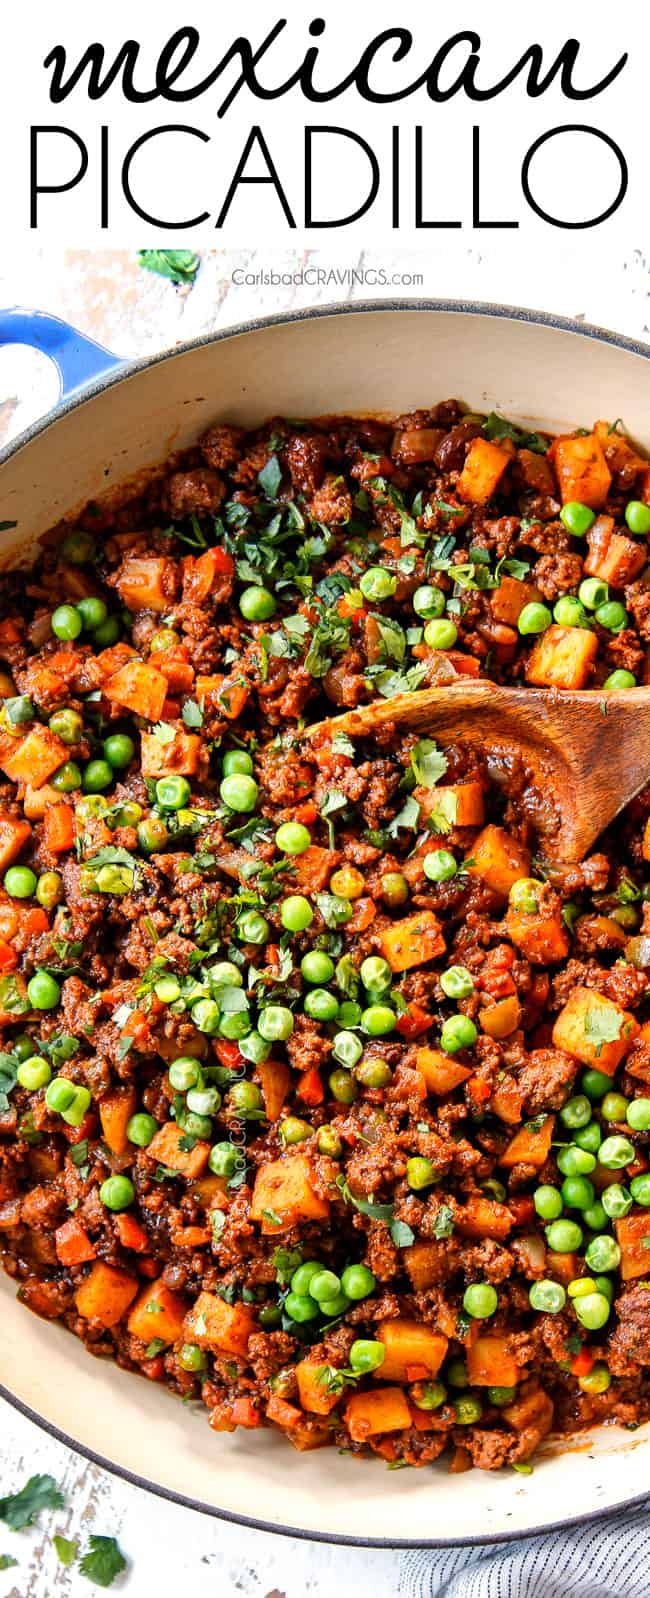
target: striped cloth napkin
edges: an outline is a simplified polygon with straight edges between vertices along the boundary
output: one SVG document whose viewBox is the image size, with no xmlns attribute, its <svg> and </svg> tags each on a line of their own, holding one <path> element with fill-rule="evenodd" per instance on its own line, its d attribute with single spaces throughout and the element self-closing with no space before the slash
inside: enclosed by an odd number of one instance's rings
<svg viewBox="0 0 650 1598">
<path fill-rule="evenodd" d="M 483 1547 L 414 1552 L 405 1556 L 399 1589 L 400 1598 L 650 1598 L 650 1500 L 628 1513 L 523 1540 Z"/>
</svg>

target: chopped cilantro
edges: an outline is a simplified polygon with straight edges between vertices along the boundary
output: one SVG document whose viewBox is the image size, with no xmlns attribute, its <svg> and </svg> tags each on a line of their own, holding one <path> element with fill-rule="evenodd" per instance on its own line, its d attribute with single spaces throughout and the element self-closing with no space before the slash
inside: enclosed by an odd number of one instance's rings
<svg viewBox="0 0 650 1598">
<path fill-rule="evenodd" d="M 142 249 L 137 252 L 140 266 L 150 272 L 171 280 L 175 284 L 191 284 L 194 280 L 200 264 L 200 258 L 194 251 L 187 249 Z"/>
<path fill-rule="evenodd" d="M 437 747 L 435 741 L 428 739 L 421 739 L 414 746 L 411 752 L 411 764 L 417 783 L 426 788 L 433 787 L 445 773 L 448 766 L 448 762 L 445 756 Z"/>
<path fill-rule="evenodd" d="M 126 1561 L 115 1538 L 93 1534 L 89 1538 L 88 1548 L 78 1564 L 80 1572 L 101 1587 L 109 1587 L 117 1575 L 126 1568 Z"/>
<path fill-rule="evenodd" d="M 452 1235 L 454 1228 L 454 1211 L 447 1205 L 441 1204 L 435 1216 L 433 1226 L 433 1236 L 438 1240 L 442 1240 L 447 1238 Z"/>
<path fill-rule="evenodd" d="M 77 1557 L 78 1551 L 78 1542 L 67 1539 L 61 1535 L 55 1534 L 52 1538 L 52 1542 L 59 1560 L 62 1565 L 67 1568 L 73 1565 Z"/>
<path fill-rule="evenodd" d="M 32 1525 L 44 1509 L 57 1509 L 63 1507 L 65 1498 L 50 1474 L 38 1474 L 29 1478 L 25 1485 L 18 1493 L 0 1498 L 0 1518 L 15 1532 Z"/>
</svg>

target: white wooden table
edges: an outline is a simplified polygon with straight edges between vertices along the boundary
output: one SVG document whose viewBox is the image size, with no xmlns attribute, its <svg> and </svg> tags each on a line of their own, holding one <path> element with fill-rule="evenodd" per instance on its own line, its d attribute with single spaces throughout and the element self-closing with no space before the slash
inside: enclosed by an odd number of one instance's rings
<svg viewBox="0 0 650 1598">
<path fill-rule="evenodd" d="M 7 249 L 0 270 L 0 304 L 31 306 L 60 314 L 124 357 L 149 354 L 181 340 L 272 311 L 344 299 L 410 296 L 462 298 L 520 304 L 583 318 L 650 342 L 650 265 L 632 237 L 623 245 L 609 246 L 598 240 L 597 269 L 587 277 L 573 258 L 570 242 L 559 235 L 537 263 L 532 254 L 523 263 L 506 239 L 463 248 L 443 240 L 424 253 L 365 253 L 352 259 L 341 244 L 331 255 L 283 251 L 212 252 L 205 257 L 192 289 L 180 289 L 139 269 L 135 255 L 126 252 L 34 251 L 13 261 Z M 54 1441 L 6 1405 L 0 1405 L 0 1495 L 14 1490 L 35 1472 L 50 1471 L 67 1495 L 68 1510 L 43 1516 L 41 1529 L 18 1535 L 0 1530 L 0 1553 L 12 1553 L 20 1564 L 0 1575 L 0 1598 L 89 1598 L 100 1590 L 59 1564 L 49 1539 L 53 1530 L 83 1540 L 89 1531 L 117 1536 L 130 1562 L 128 1574 L 112 1590 L 149 1598 L 191 1592 L 193 1596 L 243 1594 L 245 1598 L 328 1598 L 353 1592 L 361 1598 L 391 1598 L 412 1588 L 409 1554 L 330 1547 L 244 1530 L 166 1503 L 107 1474 Z M 23 350 L 0 350 L 0 446 L 55 403 L 56 381 L 44 358 Z M 368 272 L 367 283 L 296 283 L 292 275 L 312 266 Z M 264 268 L 289 279 L 277 284 L 232 283 L 233 272 L 254 276 Z M 372 279 L 378 267 L 405 280 L 381 288 Z"/>
</svg>

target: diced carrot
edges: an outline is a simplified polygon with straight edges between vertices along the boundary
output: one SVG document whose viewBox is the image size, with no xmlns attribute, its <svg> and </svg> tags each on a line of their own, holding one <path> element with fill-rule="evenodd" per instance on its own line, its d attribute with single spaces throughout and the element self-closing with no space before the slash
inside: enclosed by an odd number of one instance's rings
<svg viewBox="0 0 650 1598">
<path fill-rule="evenodd" d="M 464 466 L 457 483 L 457 493 L 461 499 L 474 504 L 485 504 L 494 493 L 514 453 L 513 444 L 508 440 L 498 444 L 479 436 L 472 441 Z"/>
<path fill-rule="evenodd" d="M 18 954 L 4 938 L 0 937 L 0 973 L 14 971 L 18 963 Z"/>
<path fill-rule="evenodd" d="M 196 678 L 195 688 L 199 704 L 205 698 L 214 700 L 221 715 L 230 720 L 235 720 L 241 715 L 250 694 L 250 686 L 246 681 L 222 675 L 200 676 Z"/>
<path fill-rule="evenodd" d="M 576 987 L 556 1019 L 552 1036 L 554 1046 L 581 1061 L 611 1076 L 629 1049 L 639 1031 L 639 1026 L 632 1014 L 610 1000 L 586 987 Z"/>
<path fill-rule="evenodd" d="M 279 1119 L 290 1086 L 290 1074 L 288 1066 L 282 1061 L 269 1060 L 259 1063 L 257 1070 L 261 1085 L 266 1116 L 269 1121 L 274 1122 Z"/>
<path fill-rule="evenodd" d="M 149 1342 L 155 1338 L 169 1344 L 176 1341 L 181 1335 L 185 1319 L 186 1307 L 180 1296 L 172 1291 L 158 1278 L 141 1292 L 128 1317 L 127 1328 L 130 1333 L 144 1342 Z"/>
<path fill-rule="evenodd" d="M 346 923 L 346 930 L 348 934 L 364 931 L 372 922 L 376 918 L 377 908 L 373 899 L 367 896 L 361 896 L 354 901 L 352 914 Z"/>
<path fill-rule="evenodd" d="M 427 788 L 417 786 L 413 796 L 420 805 L 421 815 L 426 816 L 440 810 L 452 826 L 463 827 L 482 826 L 485 818 L 484 795 L 483 784 L 479 781 L 470 781 L 446 786 L 440 785 Z"/>
<path fill-rule="evenodd" d="M 621 1249 L 621 1258 L 620 1271 L 624 1281 L 648 1276 L 650 1264 L 650 1210 L 639 1213 L 633 1213 L 615 1222 L 615 1230 L 618 1243 Z"/>
<path fill-rule="evenodd" d="M 99 669 L 101 680 L 105 681 L 119 672 L 128 662 L 136 658 L 136 650 L 124 641 L 119 642 L 100 652 L 95 661 L 95 667 Z"/>
<path fill-rule="evenodd" d="M 489 823 L 473 842 L 465 867 L 469 874 L 480 877 L 492 891 L 506 897 L 514 882 L 530 874 L 530 852 L 504 828 Z"/>
<path fill-rule="evenodd" d="M 577 690 L 585 687 L 598 651 L 598 640 L 594 632 L 584 628 L 574 627 L 566 628 L 553 624 L 537 639 L 530 656 L 526 670 L 526 680 L 533 685 Z"/>
<path fill-rule="evenodd" d="M 479 1020 L 481 1028 L 486 1035 L 496 1040 L 502 1039 L 509 1036 L 519 1027 L 521 1020 L 521 1007 L 516 995 L 510 995 L 498 1001 L 490 1007 L 484 1007 L 479 1010 Z"/>
<path fill-rule="evenodd" d="M 423 1006 L 414 1001 L 410 1001 L 405 1012 L 401 1013 L 397 1021 L 396 1030 L 401 1036 L 410 1039 L 417 1037 L 431 1028 L 433 1024 L 433 1017 Z"/>
<path fill-rule="evenodd" d="M 188 660 L 181 656 L 180 651 L 174 651 L 168 650 L 156 655 L 157 668 L 166 679 L 169 694 L 173 693 L 180 697 L 191 693 L 193 688 L 195 675 L 194 668 Z"/>
<path fill-rule="evenodd" d="M 310 893 L 319 891 L 325 887 L 334 868 L 336 858 L 331 851 L 316 845 L 311 845 L 299 856 L 293 857 L 291 861 L 291 892 Z"/>
<path fill-rule="evenodd" d="M 104 1138 L 111 1152 L 119 1156 L 125 1154 L 130 1146 L 126 1131 L 127 1125 L 135 1111 L 137 1099 L 135 1088 L 131 1086 L 123 1086 L 115 1089 L 103 1098 L 99 1104 L 100 1119 Z"/>
<path fill-rule="evenodd" d="M 417 1069 L 425 1080 L 427 1091 L 439 1096 L 451 1092 L 471 1075 L 470 1068 L 454 1060 L 439 1050 L 428 1047 L 422 1047 L 417 1050 L 416 1061 Z"/>
<path fill-rule="evenodd" d="M 123 564 L 117 583 L 121 601 L 128 609 L 135 612 L 146 609 L 162 613 L 170 608 L 176 589 L 176 564 L 167 557 L 131 557 Z"/>
<path fill-rule="evenodd" d="M 69 751 L 66 745 L 46 727 L 36 722 L 23 739 L 17 740 L 10 736 L 0 738 L 0 767 L 12 782 L 29 784 L 33 787 L 40 787 L 68 759 Z"/>
<path fill-rule="evenodd" d="M 184 1139 L 184 1135 L 180 1126 L 175 1121 L 169 1121 L 163 1125 L 153 1138 L 146 1151 L 148 1157 L 178 1172 L 190 1180 L 200 1177 L 206 1169 L 210 1150 L 210 1144 L 201 1140 L 197 1141 L 192 1149 L 184 1149 L 180 1146 Z"/>
<path fill-rule="evenodd" d="M 408 970 L 438 957 L 445 952 L 445 943 L 441 933 L 441 923 L 431 911 L 423 911 L 391 924 L 380 933 L 380 944 L 382 952 L 393 972 Z"/>
<path fill-rule="evenodd" d="M 262 1222 L 262 1231 L 272 1233 L 291 1227 L 300 1219 L 325 1220 L 329 1214 L 329 1202 L 319 1197 L 314 1190 L 312 1173 L 307 1157 L 301 1154 L 292 1154 L 258 1167 L 251 1206 L 251 1219 Z"/>
<path fill-rule="evenodd" d="M 8 811 L 0 810 L 0 871 L 4 872 L 7 868 L 18 855 L 31 836 L 32 829 L 27 821 L 14 816 Z"/>
<path fill-rule="evenodd" d="M 173 739 L 164 744 L 153 734 L 143 733 L 141 737 L 141 763 L 142 775 L 146 777 L 157 777 L 172 773 L 188 776 L 194 776 L 198 770 L 201 747 L 201 738 L 178 727 L 174 733 Z"/>
<path fill-rule="evenodd" d="M 483 1197 L 471 1197 L 463 1207 L 458 1207 L 455 1213 L 455 1227 L 461 1235 L 477 1240 L 490 1239 L 501 1242 L 508 1236 L 513 1224 L 513 1214 L 506 1204 Z"/>
<path fill-rule="evenodd" d="M 298 1097 L 309 1107 L 315 1107 L 323 1102 L 325 1093 L 321 1077 L 318 1068 L 314 1066 L 303 1072 L 299 1080 L 296 1091 Z"/>
<path fill-rule="evenodd" d="M 246 1355 L 249 1337 L 255 1329 L 255 1319 L 251 1307 L 244 1303 L 230 1305 L 218 1295 L 202 1291 L 185 1317 L 184 1332 L 186 1339 L 204 1348 L 208 1348 L 242 1357 Z"/>
<path fill-rule="evenodd" d="M 642 851 L 643 857 L 646 861 L 650 861 L 650 815 L 645 824 L 643 836 Z"/>
<path fill-rule="evenodd" d="M 377 1339 L 384 1345 L 385 1353 L 383 1362 L 374 1373 L 378 1379 L 403 1381 L 409 1379 L 406 1368 L 415 1365 L 422 1366 L 426 1377 L 436 1376 L 447 1352 L 448 1338 L 421 1322 L 405 1317 L 398 1317 L 379 1322 L 376 1331 Z"/>
<path fill-rule="evenodd" d="M 386 1388 L 352 1394 L 347 1403 L 345 1417 L 350 1434 L 354 1442 L 364 1442 L 369 1437 L 392 1431 L 408 1428 L 412 1422 L 409 1407 L 402 1388 L 398 1386 L 387 1386 Z"/>
<path fill-rule="evenodd" d="M 478 1386 L 513 1387 L 517 1385 L 521 1377 L 521 1369 L 517 1364 L 509 1348 L 508 1336 L 485 1333 L 478 1336 L 474 1342 L 467 1347 L 466 1358 L 467 1368 L 470 1384 Z"/>
<path fill-rule="evenodd" d="M 570 947 L 568 934 L 560 915 L 521 912 L 510 906 L 506 918 L 506 924 L 509 937 L 531 963 L 545 965 L 557 963 L 566 958 Z"/>
<path fill-rule="evenodd" d="M 517 1132 L 499 1159 L 499 1163 L 506 1168 L 510 1168 L 519 1163 L 528 1164 L 536 1168 L 542 1167 L 548 1157 L 551 1148 L 555 1116 L 549 1114 L 539 1128 L 524 1126 Z"/>
<path fill-rule="evenodd" d="M 243 1395 L 234 1399 L 231 1405 L 231 1414 L 234 1425 L 252 1429 L 259 1427 L 262 1423 L 262 1418 L 259 1410 L 251 1398 Z"/>
<path fill-rule="evenodd" d="M 167 691 L 166 680 L 156 668 L 137 660 L 129 662 L 105 682 L 103 690 L 105 697 L 111 702 L 127 709 L 149 721 L 157 722 L 160 718 Z"/>
<path fill-rule="evenodd" d="M 144 1228 L 137 1219 L 128 1212 L 124 1211 L 115 1215 L 115 1226 L 121 1246 L 134 1252 L 146 1254 L 151 1246 L 149 1238 Z"/>
<path fill-rule="evenodd" d="M 55 1245 L 58 1261 L 65 1266 L 74 1266 L 96 1258 L 96 1249 L 77 1217 L 73 1215 L 55 1231 Z"/>
<path fill-rule="evenodd" d="M 211 1240 L 212 1234 L 210 1228 L 197 1225 L 186 1225 L 173 1229 L 171 1233 L 171 1239 L 174 1247 L 178 1249 L 190 1249 L 195 1250 L 206 1246 Z"/>
<path fill-rule="evenodd" d="M 542 598 L 541 591 L 533 584 L 507 575 L 502 577 L 497 588 L 493 590 L 490 596 L 490 607 L 495 620 L 502 624 L 516 628 L 520 613 L 526 604 L 533 602 L 539 602 Z"/>
<path fill-rule="evenodd" d="M 84 1318 L 96 1320 L 109 1329 L 120 1322 L 138 1292 L 137 1279 L 120 1270 L 97 1261 L 75 1294 L 75 1302 L 79 1312 Z"/>
<path fill-rule="evenodd" d="M 302 1418 L 302 1412 L 294 1405 L 272 1393 L 266 1407 L 266 1418 L 286 1430 L 299 1424 Z"/>
<path fill-rule="evenodd" d="M 556 438 L 548 453 L 555 467 L 563 503 L 577 501 L 599 511 L 607 499 L 612 479 L 598 435 L 594 433 L 584 436 Z"/>
<path fill-rule="evenodd" d="M 186 556 L 182 561 L 183 579 L 183 599 L 194 604 L 201 604 L 210 594 L 217 579 L 233 575 L 235 568 L 233 558 L 223 548 L 210 548 L 198 557 Z"/>
<path fill-rule="evenodd" d="M 334 1385 L 327 1386 L 328 1366 L 321 1361 L 307 1357 L 298 1363 L 295 1368 L 301 1407 L 305 1411 L 326 1416 L 337 1404 L 340 1394 Z"/>
<path fill-rule="evenodd" d="M 597 577 L 616 588 L 621 588 L 634 579 L 643 568 L 647 558 L 647 544 L 614 531 L 614 518 L 610 516 L 599 516 L 587 534 L 588 553 L 583 568 L 585 575 Z"/>
<path fill-rule="evenodd" d="M 72 849 L 75 841 L 74 812 L 71 806 L 67 802 L 53 804 L 46 804 L 44 814 L 43 840 L 46 848 L 55 853 L 61 853 Z"/>
</svg>

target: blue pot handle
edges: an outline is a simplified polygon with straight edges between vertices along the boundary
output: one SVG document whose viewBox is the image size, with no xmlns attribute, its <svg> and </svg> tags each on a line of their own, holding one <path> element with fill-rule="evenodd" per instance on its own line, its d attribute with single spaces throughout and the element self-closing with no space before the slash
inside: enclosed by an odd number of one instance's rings
<svg viewBox="0 0 650 1598">
<path fill-rule="evenodd" d="M 27 345 L 46 355 L 56 367 L 60 381 L 60 399 L 93 380 L 116 370 L 123 364 L 119 358 L 61 319 L 48 313 L 14 307 L 0 311 L 0 346 L 15 344 Z"/>
</svg>

